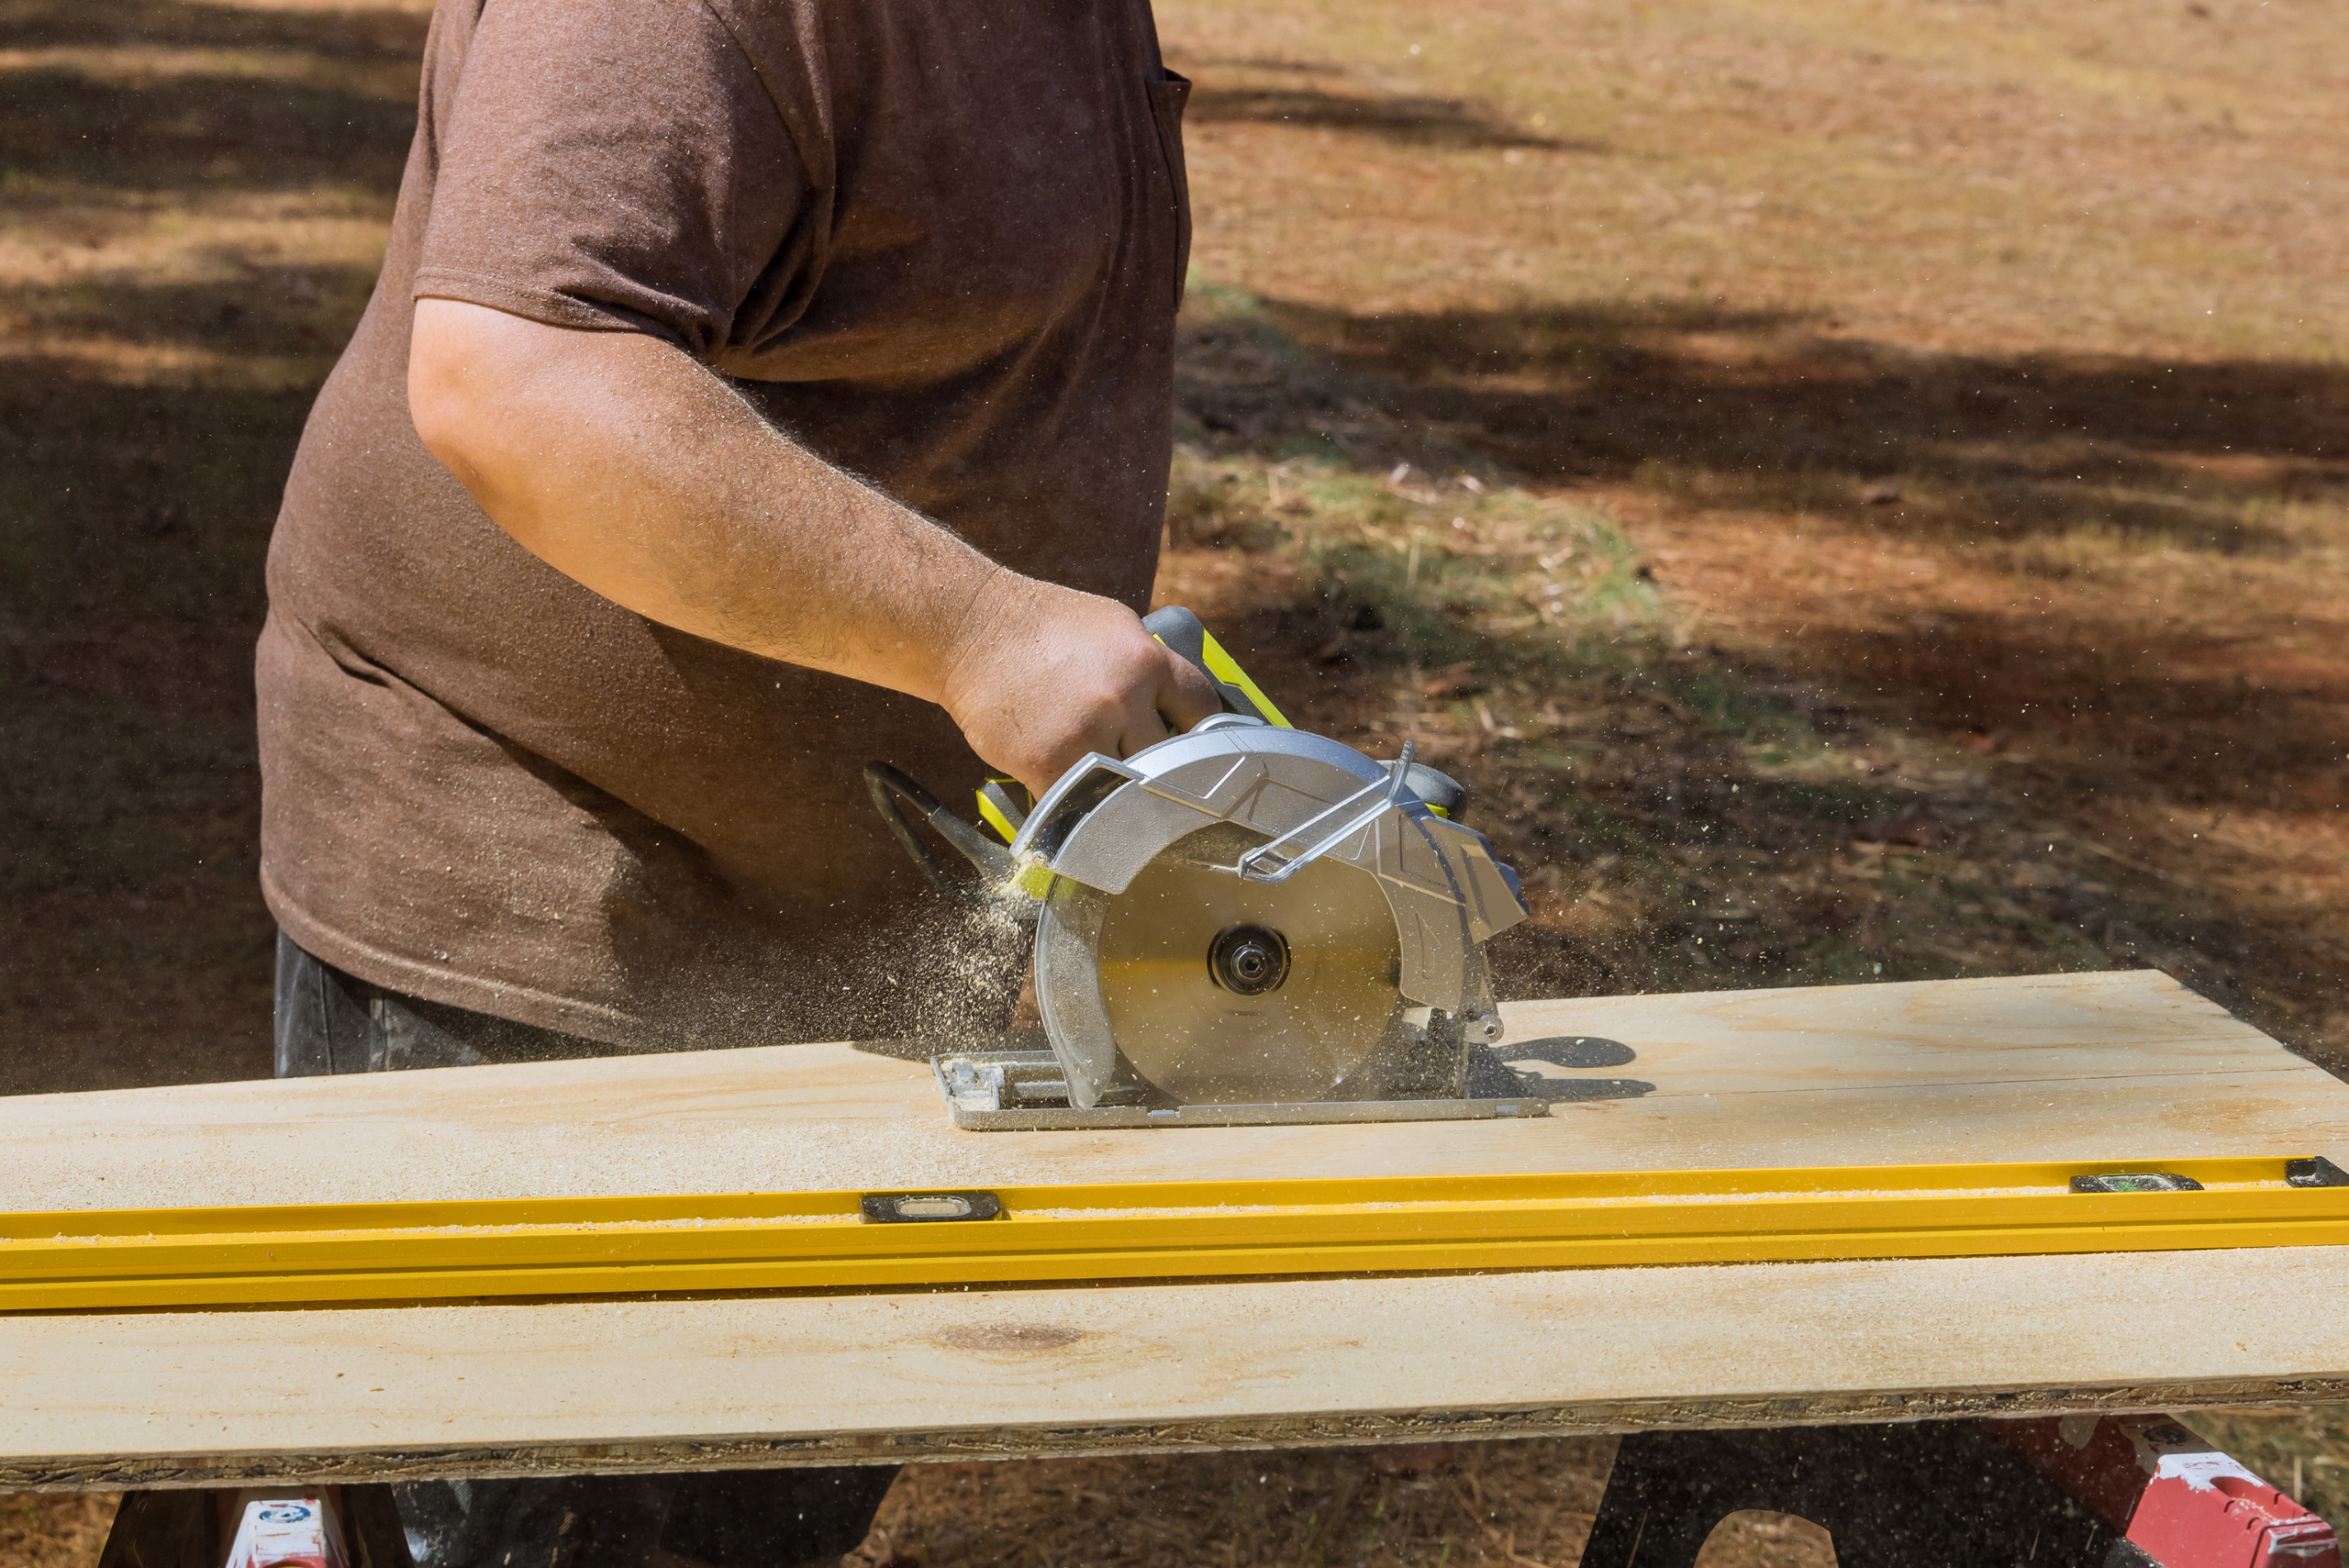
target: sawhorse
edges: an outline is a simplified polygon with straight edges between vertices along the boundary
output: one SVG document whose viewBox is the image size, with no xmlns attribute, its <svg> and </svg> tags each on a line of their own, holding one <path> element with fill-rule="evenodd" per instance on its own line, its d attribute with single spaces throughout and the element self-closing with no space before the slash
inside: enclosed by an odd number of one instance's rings
<svg viewBox="0 0 2349 1568">
<path fill-rule="evenodd" d="M 1712 1529 L 1727 1514 L 1754 1509 L 1798 1516 L 1824 1528 L 1833 1540 L 1839 1568 L 2331 1568 L 2342 1565 L 2334 1531 L 2312 1513 L 2165 1415 L 2044 1418 L 1636 1434 L 1624 1439 L 1582 1560 L 1582 1568 L 1692 1568 Z"/>
</svg>

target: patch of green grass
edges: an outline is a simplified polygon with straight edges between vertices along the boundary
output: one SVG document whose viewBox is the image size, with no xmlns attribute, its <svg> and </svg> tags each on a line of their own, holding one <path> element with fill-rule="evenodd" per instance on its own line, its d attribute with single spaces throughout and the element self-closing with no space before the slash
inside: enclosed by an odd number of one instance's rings
<svg viewBox="0 0 2349 1568">
<path fill-rule="evenodd" d="M 1593 795 L 1579 790 L 1564 791 L 1557 806 L 1561 815 L 1589 848 L 1598 853 L 1615 855 L 1651 874 L 1669 873 L 1673 867 L 1653 840 L 1637 824 Z"/>
<path fill-rule="evenodd" d="M 1815 756 L 1830 745 L 1801 713 L 1781 698 L 1761 691 L 1731 672 L 1711 666 L 1682 671 L 1667 665 L 1655 678 L 1678 700 L 1698 711 L 1711 726 L 1751 747 L 1771 751 L 1773 765 Z"/>
<path fill-rule="evenodd" d="M 1789 678 L 1762 654 L 1698 640 L 1696 614 L 1661 594 L 1626 528 L 1584 496 L 1511 482 L 1466 449 L 1444 446 L 1451 426 L 1382 414 L 1392 403 L 1350 366 L 1343 341 L 1307 348 L 1280 336 L 1297 306 L 1267 313 L 1241 291 L 1206 287 L 1195 295 L 1183 380 L 1188 436 L 1176 455 L 1171 530 L 1177 542 L 1241 550 L 1297 588 L 1265 621 L 1350 697 L 1319 716 L 1362 744 L 1393 749 L 1406 733 L 1470 788 L 1477 824 L 1537 891 L 1537 919 L 1496 950 L 1496 980 L 1513 994 L 1551 995 L 2105 970 L 2117 961 L 2175 967 L 2168 950 L 2146 946 L 2169 909 L 2165 889 L 2114 889 L 2110 872 L 2043 852 L 2049 835 L 2023 804 L 1982 794 L 1983 764 Z M 2143 552 L 2174 516 L 2147 514 L 2079 544 L 2085 562 L 2110 545 Z M 1986 550 L 2060 550 L 2062 535 L 2044 527 L 1982 541 Z M 2320 521 L 2278 511 L 2243 518 L 2244 528 L 2321 534 Z M 1661 485 L 1684 480 L 1661 463 L 1648 476 Z"/>
<path fill-rule="evenodd" d="M 1288 557 L 1337 628 L 1363 635 L 1362 651 L 1385 662 L 1440 667 L 1466 661 L 1497 672 L 1553 667 L 1571 674 L 1628 667 L 1663 651 L 1665 628 L 1661 600 L 1632 543 L 1606 515 L 1508 485 L 1467 484 L 1460 475 L 1425 474 L 1406 462 L 1382 473 L 1321 452 L 1287 456 L 1216 455 L 1186 442 L 1177 452 L 1169 502 L 1170 531 L 1176 541 L 1265 550 Z"/>
<path fill-rule="evenodd" d="M 1825 984 L 1863 984 L 1886 978 L 1883 956 L 1857 944 L 1839 933 L 1824 933 L 1810 940 L 1801 950 L 1806 967 Z"/>
<path fill-rule="evenodd" d="M 1891 816 L 1900 808 L 1902 796 L 1882 786 L 1855 780 L 1815 783 L 1785 781 L 1767 786 L 1773 795 L 1806 817 L 1831 823 L 1856 824 Z"/>
</svg>

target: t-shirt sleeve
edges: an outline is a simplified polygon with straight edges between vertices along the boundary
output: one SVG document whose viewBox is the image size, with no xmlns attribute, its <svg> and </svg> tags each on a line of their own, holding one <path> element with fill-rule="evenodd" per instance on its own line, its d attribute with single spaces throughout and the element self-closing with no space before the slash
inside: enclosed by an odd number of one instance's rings
<svg viewBox="0 0 2349 1568">
<path fill-rule="evenodd" d="M 490 0 L 481 12 L 440 140 L 433 196 L 415 283 L 416 295 L 462 299 L 568 328 L 651 331 L 707 360 L 734 339 L 744 300 L 766 292 L 809 195 L 805 165 L 775 105 L 732 32 L 696 0 Z"/>
</svg>

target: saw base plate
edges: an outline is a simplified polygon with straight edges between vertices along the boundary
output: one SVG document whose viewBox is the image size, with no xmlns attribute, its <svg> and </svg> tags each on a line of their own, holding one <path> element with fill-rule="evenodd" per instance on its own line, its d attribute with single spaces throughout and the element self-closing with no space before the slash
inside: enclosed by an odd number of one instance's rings
<svg viewBox="0 0 2349 1568">
<path fill-rule="evenodd" d="M 1521 1119 L 1549 1116 L 1549 1104 L 1543 1098 L 1429 1098 L 1252 1104 L 1196 1104 L 1163 1107 L 1137 1104 L 1083 1109 L 1070 1105 L 1064 1072 L 1052 1051 L 1042 1050 L 957 1052 L 935 1055 L 930 1062 L 954 1126 L 971 1130 L 1022 1130 L 1285 1125 L 1481 1119 Z"/>
</svg>

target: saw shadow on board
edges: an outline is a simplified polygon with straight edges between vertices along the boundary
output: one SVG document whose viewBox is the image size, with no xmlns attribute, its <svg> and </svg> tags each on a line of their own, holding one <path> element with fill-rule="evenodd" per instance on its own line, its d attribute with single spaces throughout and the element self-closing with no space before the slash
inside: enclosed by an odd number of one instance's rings
<svg viewBox="0 0 2349 1568">
<path fill-rule="evenodd" d="M 1656 1084 L 1638 1079 L 1567 1077 L 1541 1071 L 1542 1067 L 1575 1071 L 1624 1066 L 1635 1060 L 1636 1052 L 1623 1042 L 1598 1037 L 1552 1036 L 1492 1047 L 1473 1046 L 1469 1097 L 1482 1099 L 1536 1097 L 1553 1103 L 1638 1098 L 1654 1091 Z M 907 1037 L 852 1041 L 855 1051 L 895 1060 L 926 1062 L 948 1045 Z M 1052 1047 L 1043 1030 L 1008 1031 L 998 1038 L 971 1043 L 970 1049 L 988 1051 L 1046 1051 Z"/>
<path fill-rule="evenodd" d="M 1470 1092 L 1475 1098 L 1535 1097 L 1553 1103 L 1638 1098 L 1654 1091 L 1654 1084 L 1638 1079 L 1569 1077 L 1542 1071 L 1542 1067 L 1571 1070 L 1619 1067 L 1633 1062 L 1636 1052 L 1622 1042 L 1599 1037 L 1553 1036 L 1475 1048 L 1479 1059 L 1472 1064 Z"/>
</svg>

